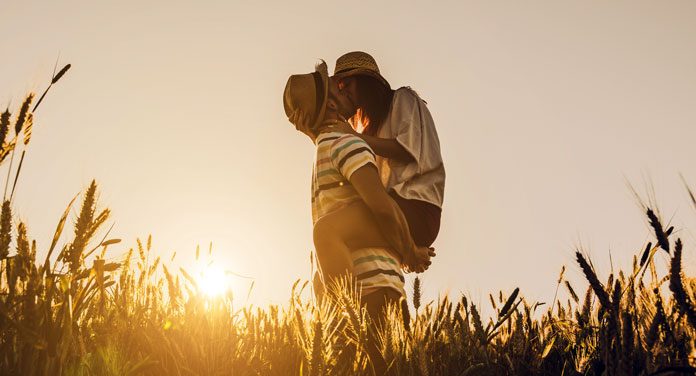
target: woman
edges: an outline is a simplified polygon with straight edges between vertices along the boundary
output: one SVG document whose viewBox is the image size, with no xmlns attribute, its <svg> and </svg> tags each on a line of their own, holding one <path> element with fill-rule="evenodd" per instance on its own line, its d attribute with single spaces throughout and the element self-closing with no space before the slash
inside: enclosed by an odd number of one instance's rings
<svg viewBox="0 0 696 376">
<path fill-rule="evenodd" d="M 438 136 L 431 116 L 424 101 L 414 91 L 406 86 L 393 91 L 388 82 L 381 74 L 373 57 L 364 52 L 357 51 L 348 53 L 338 58 L 332 79 L 337 82 L 340 91 L 352 105 L 352 111 L 347 111 L 352 125 L 347 122 L 334 121 L 332 126 L 336 130 L 357 135 L 365 141 L 377 155 L 376 161 L 383 183 L 390 195 L 400 207 L 408 223 L 415 244 L 422 247 L 431 247 L 439 232 L 442 206 L 444 195 L 445 173 L 441 155 Z M 317 225 L 322 229 L 330 229 L 330 231 L 315 231 L 315 243 L 335 244 L 341 241 L 351 249 L 375 244 L 365 244 L 364 229 L 366 224 L 360 221 L 366 215 L 357 208 L 348 207 L 323 218 Z M 362 132 L 357 132 L 354 127 Z"/>
</svg>

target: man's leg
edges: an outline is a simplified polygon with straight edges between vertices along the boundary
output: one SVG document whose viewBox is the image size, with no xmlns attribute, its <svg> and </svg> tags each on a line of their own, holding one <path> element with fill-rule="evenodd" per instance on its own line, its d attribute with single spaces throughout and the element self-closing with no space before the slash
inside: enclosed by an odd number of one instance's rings
<svg viewBox="0 0 696 376">
<path fill-rule="evenodd" d="M 388 326 L 387 307 L 392 304 L 401 307 L 402 295 L 394 289 L 388 288 L 383 288 L 361 298 L 366 308 L 371 320 L 372 330 L 369 331 L 367 347 L 367 351 L 374 367 L 376 375 L 386 375 L 388 370 L 387 364 L 379 348 L 377 333 L 382 330 L 391 330 Z"/>
<path fill-rule="evenodd" d="M 374 323 L 376 323 L 380 328 L 386 324 L 387 307 L 391 304 L 401 307 L 401 303 L 402 295 L 394 289 L 388 288 L 383 288 L 362 298 L 363 303 L 366 307 L 368 314 Z"/>
</svg>

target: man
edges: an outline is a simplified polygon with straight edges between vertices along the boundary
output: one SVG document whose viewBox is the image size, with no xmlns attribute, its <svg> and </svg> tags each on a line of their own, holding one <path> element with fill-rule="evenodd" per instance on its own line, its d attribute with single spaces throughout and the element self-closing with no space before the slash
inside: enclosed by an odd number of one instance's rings
<svg viewBox="0 0 696 376">
<path fill-rule="evenodd" d="M 284 106 L 286 113 L 298 130 L 307 134 L 317 145 L 312 187 L 312 209 L 317 257 L 325 283 L 329 283 L 346 275 L 352 275 L 360 286 L 362 298 L 371 316 L 376 319 L 387 303 L 396 302 L 405 296 L 403 275 L 401 267 L 404 263 L 414 270 L 425 270 L 430 263 L 429 259 L 433 254 L 426 248 L 416 247 L 403 214 L 396 203 L 387 193 L 382 185 L 376 165 L 374 153 L 366 143 L 355 135 L 333 132 L 330 126 L 342 117 L 341 112 L 351 112 L 350 102 L 338 92 L 337 84 L 329 79 L 326 64 L 322 61 L 313 73 L 294 75 L 289 78 L 284 93 Z M 364 239 L 356 239 L 352 247 L 336 242 L 324 244 L 321 234 L 330 230 L 321 219 L 330 217 L 330 213 L 348 208 L 353 211 L 351 216 Z M 297 122 L 297 113 L 303 113 L 308 118 Z M 329 222 L 331 226 L 342 225 Z"/>
</svg>

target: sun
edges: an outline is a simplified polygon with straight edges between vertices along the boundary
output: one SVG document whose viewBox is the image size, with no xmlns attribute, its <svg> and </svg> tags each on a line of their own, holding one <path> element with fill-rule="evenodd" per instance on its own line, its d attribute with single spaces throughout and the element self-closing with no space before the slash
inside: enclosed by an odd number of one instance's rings
<svg viewBox="0 0 696 376">
<path fill-rule="evenodd" d="M 219 267 L 213 265 L 206 268 L 200 275 L 198 283 L 200 289 L 202 293 L 210 297 L 216 297 L 225 294 L 231 287 L 231 282 L 229 276 Z"/>
</svg>

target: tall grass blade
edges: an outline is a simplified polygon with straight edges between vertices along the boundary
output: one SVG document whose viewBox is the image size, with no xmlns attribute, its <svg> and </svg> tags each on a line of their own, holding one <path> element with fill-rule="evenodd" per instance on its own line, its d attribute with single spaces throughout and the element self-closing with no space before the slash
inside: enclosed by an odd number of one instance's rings
<svg viewBox="0 0 696 376">
<path fill-rule="evenodd" d="M 72 205 L 79 195 L 79 193 L 74 196 L 67 206 L 59 221 L 55 231 L 54 232 L 53 238 L 46 257 L 44 264 L 44 272 L 48 272 L 50 258 L 56 246 L 63 231 L 65 223 L 70 212 Z"/>
</svg>

